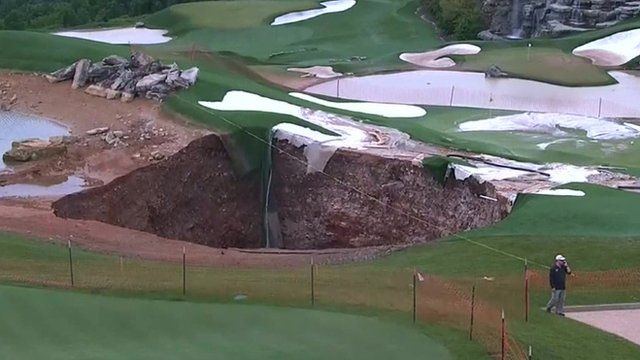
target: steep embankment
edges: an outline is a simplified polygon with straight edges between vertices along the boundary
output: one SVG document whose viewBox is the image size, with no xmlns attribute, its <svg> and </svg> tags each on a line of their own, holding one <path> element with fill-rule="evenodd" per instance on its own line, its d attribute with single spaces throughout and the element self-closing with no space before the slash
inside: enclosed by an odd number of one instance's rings
<svg viewBox="0 0 640 360">
<path fill-rule="evenodd" d="M 302 149 L 280 141 L 278 146 L 301 161 L 279 151 L 273 152 L 273 177 L 271 195 L 277 207 L 283 248 L 304 249 L 339 247 L 356 247 L 424 242 L 465 230 L 489 225 L 506 216 L 507 203 L 502 199 L 497 202 L 480 198 L 479 194 L 496 196 L 491 184 L 479 184 L 472 178 L 462 183 L 451 178 L 443 185 L 421 167 L 408 160 L 393 159 L 346 150 L 338 150 L 329 161 L 325 169 L 327 176 L 319 172 L 308 174 Z M 232 173 L 231 162 L 220 140 L 214 134 L 195 141 L 166 161 L 137 170 L 105 186 L 62 198 L 53 205 L 56 215 L 69 218 L 97 220 L 120 226 L 154 233 L 166 237 L 190 241 L 217 247 L 261 247 L 262 204 L 258 180 L 236 178 Z M 352 188 L 360 189 L 368 193 L 356 191 Z"/>
<path fill-rule="evenodd" d="M 119 226 L 153 233 L 164 237 L 219 247 L 259 247 L 261 243 L 260 181 L 253 179 L 239 179 L 234 175 L 228 155 L 220 139 L 213 134 L 194 141 L 185 148 L 163 162 L 144 167 L 117 179 L 105 186 L 70 195 L 61 199 L 53 204 L 55 215 L 66 218 L 95 220 Z"/>
</svg>

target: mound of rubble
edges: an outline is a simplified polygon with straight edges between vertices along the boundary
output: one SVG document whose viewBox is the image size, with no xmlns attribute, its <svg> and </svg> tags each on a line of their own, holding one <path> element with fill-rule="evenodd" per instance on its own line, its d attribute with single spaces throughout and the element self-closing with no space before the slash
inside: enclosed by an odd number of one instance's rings
<svg viewBox="0 0 640 360">
<path fill-rule="evenodd" d="M 173 92 L 188 88 L 196 83 L 199 72 L 197 67 L 182 71 L 177 64 L 166 65 L 141 52 L 134 52 L 129 59 L 116 55 L 109 56 L 97 63 L 93 63 L 88 59 L 82 59 L 64 68 L 58 70 L 46 76 L 47 80 L 52 83 L 72 80 L 72 89 L 78 89 L 87 86 L 85 92 L 92 95 L 112 99 L 119 99 L 124 102 L 130 102 L 136 97 L 141 97 L 163 101 Z"/>
</svg>

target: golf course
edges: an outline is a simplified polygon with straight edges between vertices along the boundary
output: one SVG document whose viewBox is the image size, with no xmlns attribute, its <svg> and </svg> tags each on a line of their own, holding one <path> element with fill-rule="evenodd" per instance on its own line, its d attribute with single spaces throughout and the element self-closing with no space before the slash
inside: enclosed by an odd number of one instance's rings
<svg viewBox="0 0 640 360">
<path fill-rule="evenodd" d="M 640 308 L 640 140 L 640 70 L 640 18 L 629 18 L 609 27 L 561 36 L 498 41 L 453 40 L 435 26 L 419 0 L 227 0 L 178 3 L 156 12 L 61 28 L 0 29 L 0 105 L 7 114 L 30 115 L 60 125 L 64 149 L 49 158 L 33 157 L 0 169 L 0 358 L 13 359 L 631 359 L 640 358 L 640 345 L 615 329 L 603 329 L 544 311 L 549 297 L 549 272 L 557 254 L 567 258 L 573 273 L 567 276 L 567 313 L 603 306 L 609 311 Z M 196 72 L 197 80 L 168 90 L 165 98 L 133 93 L 128 103 L 112 77 L 93 84 L 95 65 L 138 76 L 132 64 L 142 53 L 160 70 L 143 78 Z M 73 190 L 52 196 L 28 193 L 75 181 L 82 183 Z M 17 117 L 0 118 L 0 143 L 12 144 L 29 139 L 2 135 Z M 75 88 L 83 59 L 87 59 L 87 92 Z M 122 101 L 90 93 L 92 87 L 115 92 Z M 63 79 L 54 77 L 65 69 L 77 72 Z"/>
</svg>

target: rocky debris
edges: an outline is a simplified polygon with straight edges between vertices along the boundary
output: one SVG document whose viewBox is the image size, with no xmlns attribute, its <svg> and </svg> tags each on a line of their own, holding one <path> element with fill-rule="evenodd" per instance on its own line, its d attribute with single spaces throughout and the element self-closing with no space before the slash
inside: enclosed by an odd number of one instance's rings
<svg viewBox="0 0 640 360">
<path fill-rule="evenodd" d="M 507 73 L 502 71 L 501 68 L 494 64 L 492 64 L 485 72 L 485 77 L 488 78 L 497 78 L 508 77 Z"/>
<path fill-rule="evenodd" d="M 200 71 L 196 67 L 182 71 L 177 64 L 165 65 L 148 55 L 141 52 L 134 52 L 129 59 L 116 55 L 108 56 L 96 64 L 87 59 L 82 59 L 67 67 L 58 70 L 46 76 L 49 82 L 54 83 L 73 79 L 72 88 L 77 89 L 89 85 L 84 91 L 89 94 L 111 100 L 120 99 L 124 102 L 130 102 L 136 97 L 141 97 L 162 101 L 168 97 L 172 92 L 188 88 L 196 83 Z"/>
<path fill-rule="evenodd" d="M 91 85 L 85 89 L 85 93 L 95 96 L 100 97 L 107 98 L 107 88 L 103 87 L 99 85 Z"/>
<path fill-rule="evenodd" d="M 87 59 L 82 59 L 77 62 L 73 79 L 72 86 L 73 89 L 77 89 L 85 86 L 87 82 L 89 76 L 89 72 L 91 64 L 91 61 Z"/>
<path fill-rule="evenodd" d="M 25 162 L 43 159 L 65 154 L 67 151 L 67 145 L 74 141 L 73 138 L 67 137 L 55 137 L 48 140 L 34 139 L 29 139 L 22 141 L 12 143 L 12 148 L 3 155 L 3 160 L 7 162 Z"/>
<path fill-rule="evenodd" d="M 555 1 L 522 0 L 514 4 L 514 0 L 482 0 L 482 12 L 489 29 L 478 34 L 480 38 L 490 40 L 507 37 L 556 37 L 575 32 L 609 27 L 640 14 L 640 2 L 636 0 L 559 0 Z"/>
<path fill-rule="evenodd" d="M 13 106 L 18 103 L 18 98 L 17 94 L 10 95 L 10 89 L 11 87 L 9 83 L 5 84 L 0 84 L 0 111 L 10 111 Z"/>
<path fill-rule="evenodd" d="M 136 29 L 142 28 L 146 28 L 146 26 L 144 22 L 137 22 L 134 26 L 134 28 L 138 28 Z"/>
<path fill-rule="evenodd" d="M 87 135 L 92 136 L 106 133 L 111 129 L 108 127 L 102 127 L 98 128 L 92 129 L 86 132 Z"/>
<path fill-rule="evenodd" d="M 126 145 L 122 140 L 124 136 L 124 132 L 123 131 L 119 131 L 115 130 L 117 131 L 110 131 L 106 132 L 102 138 L 107 144 L 113 146 L 113 147 L 124 146 Z"/>
</svg>

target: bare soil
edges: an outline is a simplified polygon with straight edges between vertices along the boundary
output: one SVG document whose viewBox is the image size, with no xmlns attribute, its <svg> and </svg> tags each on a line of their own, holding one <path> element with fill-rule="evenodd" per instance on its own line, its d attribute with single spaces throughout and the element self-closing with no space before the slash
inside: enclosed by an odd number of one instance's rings
<svg viewBox="0 0 640 360">
<path fill-rule="evenodd" d="M 78 137 L 78 141 L 70 146 L 65 156 L 25 164 L 15 167 L 13 173 L 0 175 L 0 184 L 23 183 L 47 183 L 47 178 L 54 178 L 66 175 L 75 175 L 85 178 L 93 185 L 106 183 L 137 168 L 148 164 L 152 153 L 159 153 L 166 156 L 174 153 L 195 139 L 209 132 L 163 112 L 159 103 L 139 99 L 131 103 L 123 103 L 119 101 L 110 101 L 85 94 L 82 90 L 72 90 L 68 83 L 51 84 L 39 76 L 23 74 L 0 73 L 0 102 L 3 98 L 9 100 L 15 96 L 17 100 L 10 107 L 11 111 L 40 116 L 56 121 L 66 126 L 73 135 Z M 119 130 L 125 133 L 124 143 L 115 147 L 107 144 L 100 136 L 87 136 L 86 131 L 101 127 L 107 127 L 111 130 Z"/>
<path fill-rule="evenodd" d="M 78 141 L 70 146 L 65 156 L 25 164 L 13 168 L 12 172 L 0 174 L 0 186 L 15 183 L 49 184 L 67 176 L 76 175 L 88 180 L 89 187 L 102 185 L 142 167 L 159 162 L 150 158 L 152 153 L 158 152 L 165 156 L 170 156 L 187 146 L 190 142 L 212 132 L 190 124 L 184 120 L 162 111 L 161 104 L 139 99 L 131 103 L 123 103 L 90 96 L 79 90 L 72 90 L 68 83 L 51 84 L 38 75 L 5 73 L 0 73 L 0 101 L 7 105 L 15 95 L 16 101 L 10 106 L 10 110 L 44 117 L 58 122 L 68 127 L 72 135 L 78 136 Z M 51 205 L 56 199 L 42 198 L 24 198 L 20 199 L 0 199 L 0 230 L 25 235 L 34 239 L 66 244 L 69 239 L 77 246 L 90 251 L 151 260 L 177 262 L 181 261 L 182 248 L 185 246 L 190 264 L 207 266 L 260 267 L 288 267 L 308 264 L 312 257 L 319 263 L 338 263 L 370 259 L 388 253 L 399 247 L 388 246 L 359 249 L 334 249 L 300 252 L 220 249 L 158 236 L 150 233 L 93 221 L 63 219 L 54 215 Z M 99 136 L 87 136 L 86 131 L 99 127 L 105 127 L 126 132 L 125 146 L 111 147 Z"/>
</svg>

